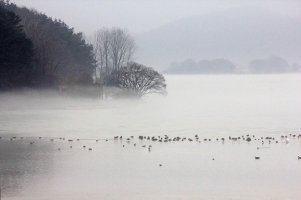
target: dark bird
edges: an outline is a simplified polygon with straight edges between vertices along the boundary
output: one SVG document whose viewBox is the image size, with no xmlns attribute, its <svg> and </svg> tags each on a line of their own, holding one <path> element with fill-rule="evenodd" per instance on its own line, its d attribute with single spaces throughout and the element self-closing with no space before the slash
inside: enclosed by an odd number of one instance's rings
<svg viewBox="0 0 301 200">
<path fill-rule="evenodd" d="M 255 156 L 255 160 L 259 160 L 260 158 L 261 157 Z"/>
<path fill-rule="evenodd" d="M 301 160 L 301 156 L 298 156 L 298 160 Z"/>
</svg>

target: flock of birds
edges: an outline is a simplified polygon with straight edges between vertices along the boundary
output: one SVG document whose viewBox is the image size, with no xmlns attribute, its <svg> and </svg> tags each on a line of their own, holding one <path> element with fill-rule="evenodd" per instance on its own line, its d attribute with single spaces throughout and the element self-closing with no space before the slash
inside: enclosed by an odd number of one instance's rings
<svg viewBox="0 0 301 200">
<path fill-rule="evenodd" d="M 198 134 L 193 137 L 171 137 L 167 135 L 159 136 L 137 136 L 139 137 L 132 136 L 128 137 L 120 136 L 115 136 L 110 139 L 95 139 L 96 142 L 103 141 L 119 141 L 122 143 L 122 147 L 125 147 L 125 143 L 128 144 L 133 144 L 134 147 L 141 145 L 142 148 L 147 148 L 150 153 L 153 145 L 140 144 L 145 141 L 151 142 L 164 143 L 186 142 L 195 142 L 199 143 L 204 142 L 213 142 L 213 141 L 225 143 L 226 141 L 237 142 L 244 141 L 249 143 L 253 141 L 259 142 L 262 146 L 266 144 L 276 143 L 276 144 L 280 142 L 288 144 L 290 141 L 290 139 L 301 139 L 301 134 L 297 135 L 298 134 L 281 135 L 279 139 L 277 139 L 274 137 L 257 137 L 254 135 L 249 135 L 249 134 L 236 137 L 232 137 L 230 136 L 226 138 L 222 137 L 211 139 L 213 138 L 200 138 Z M 87 140 L 94 140 L 92 139 L 67 139 L 63 137 L 58 138 L 48 138 L 50 142 L 61 141 L 66 141 L 72 144 L 73 142 Z M 9 138 L 10 141 L 20 139 L 22 140 L 27 138 L 24 137 L 18 137 L 14 136 Z M 41 140 L 46 138 L 39 137 L 35 140 L 31 139 L 29 143 L 31 145 L 35 144 L 36 140 Z M 82 148 L 90 151 L 94 150 L 92 148 L 85 145 L 83 145 Z M 259 160 L 260 158 L 259 156 L 255 156 L 255 160 Z M 301 156 L 298 156 L 296 159 L 301 160 Z M 71 144 L 68 148 L 74 148 Z M 0 140 L 3 140 L 5 138 L 0 137 Z M 258 149 L 262 148 L 259 145 L 257 148 Z M 56 150 L 61 151 L 61 147 Z M 160 163 L 159 167 L 163 166 Z M 139 142 L 138 144 L 137 138 Z"/>
</svg>

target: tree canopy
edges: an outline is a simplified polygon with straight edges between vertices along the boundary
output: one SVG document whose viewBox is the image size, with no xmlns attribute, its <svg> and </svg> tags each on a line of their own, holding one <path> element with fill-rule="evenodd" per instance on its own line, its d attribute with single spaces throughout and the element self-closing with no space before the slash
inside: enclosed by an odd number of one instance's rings
<svg viewBox="0 0 301 200">
<path fill-rule="evenodd" d="M 126 66 L 122 67 L 117 73 L 118 73 L 118 87 L 128 90 L 128 92 L 132 95 L 140 97 L 147 94 L 152 93 L 165 93 L 166 85 L 164 76 L 153 69 L 137 63 L 133 62 L 129 62 Z"/>
<path fill-rule="evenodd" d="M 74 84 L 92 84 L 93 81 L 92 76 L 96 66 L 92 46 L 87 44 L 83 37 L 82 33 L 75 33 L 73 29 L 68 26 L 61 20 L 55 20 L 45 15 L 34 10 L 23 7 L 21 8 L 11 3 L 0 2 L 4 7 L 19 16 L 21 20 L 20 22 L 26 35 L 32 42 L 33 46 L 32 81 L 34 85 L 41 86 L 50 86 Z"/>
<path fill-rule="evenodd" d="M 27 38 L 20 24 L 21 19 L 17 15 L 12 12 L 8 10 L 3 6 L 2 2 L 0 2 L 0 66 L 0 89 L 5 89 L 12 88 L 20 86 L 25 86 L 30 85 L 30 76 L 32 72 L 32 68 L 31 66 L 32 62 L 33 50 L 31 41 Z"/>
</svg>

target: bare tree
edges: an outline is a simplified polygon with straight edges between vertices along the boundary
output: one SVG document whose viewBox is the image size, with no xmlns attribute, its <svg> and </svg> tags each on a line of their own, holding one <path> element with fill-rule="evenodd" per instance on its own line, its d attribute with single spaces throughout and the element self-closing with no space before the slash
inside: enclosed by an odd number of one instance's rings
<svg viewBox="0 0 301 200">
<path fill-rule="evenodd" d="M 94 52 L 98 67 L 100 68 L 100 72 L 104 72 L 108 75 L 109 74 L 110 62 L 109 57 L 110 39 L 110 33 L 108 29 L 104 28 L 103 29 L 99 29 L 99 30 L 95 32 L 93 40 Z"/>
<path fill-rule="evenodd" d="M 105 78 L 112 80 L 111 73 L 114 72 L 119 71 L 121 67 L 125 65 L 132 60 L 135 49 L 135 43 L 133 38 L 124 30 L 117 28 L 108 29 L 106 28 L 102 28 L 95 32 L 93 40 L 94 52 L 97 63 L 100 73 L 104 74 Z M 118 73 L 113 73 L 116 74 Z"/>
<path fill-rule="evenodd" d="M 166 87 L 165 80 L 164 76 L 153 69 L 134 62 L 130 62 L 130 63 L 123 67 L 117 72 L 119 76 L 118 77 L 118 85 L 120 88 L 128 90 L 131 94 L 140 97 L 147 94 L 152 93 L 158 93 L 163 94 L 167 91 L 165 91 Z"/>
<path fill-rule="evenodd" d="M 111 33 L 110 50 L 110 57 L 112 61 L 113 69 L 115 71 L 119 71 L 122 66 L 130 61 L 133 55 L 135 48 L 135 44 L 134 40 L 127 32 L 127 31 L 120 29 L 114 28 L 109 32 Z"/>
</svg>

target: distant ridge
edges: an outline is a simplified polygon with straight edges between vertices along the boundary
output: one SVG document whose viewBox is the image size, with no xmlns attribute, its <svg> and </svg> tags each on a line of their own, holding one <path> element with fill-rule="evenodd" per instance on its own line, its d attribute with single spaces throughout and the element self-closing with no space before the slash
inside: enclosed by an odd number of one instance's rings
<svg viewBox="0 0 301 200">
<path fill-rule="evenodd" d="M 255 8 L 247 8 L 245 7 L 232 9 L 200 16 L 195 16 L 175 21 L 143 34 L 136 37 L 139 48 L 138 53 L 138 59 L 159 69 L 164 70 L 174 61 L 182 61 L 190 58 L 196 60 L 206 59 L 225 58 L 242 65 L 246 65 L 253 59 L 268 57 L 272 55 L 278 55 L 291 62 L 300 62 L 301 58 L 301 19 L 292 18 L 267 10 Z"/>
</svg>

